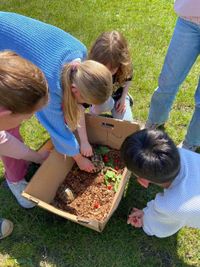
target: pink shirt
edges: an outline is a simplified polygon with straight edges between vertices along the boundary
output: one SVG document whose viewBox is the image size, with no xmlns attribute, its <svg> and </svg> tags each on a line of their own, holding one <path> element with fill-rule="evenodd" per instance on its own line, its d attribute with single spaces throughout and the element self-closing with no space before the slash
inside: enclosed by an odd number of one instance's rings
<svg viewBox="0 0 200 267">
<path fill-rule="evenodd" d="M 175 12 L 176 12 L 178 16 L 188 19 L 199 24 L 200 22 L 200 0 L 176 0 L 174 6 Z"/>
<path fill-rule="evenodd" d="M 27 147 L 24 143 L 17 139 L 16 137 L 5 131 L 0 131 L 0 156 L 5 156 L 17 159 L 22 159 L 24 160 L 36 162 L 35 157 L 36 152 Z"/>
</svg>

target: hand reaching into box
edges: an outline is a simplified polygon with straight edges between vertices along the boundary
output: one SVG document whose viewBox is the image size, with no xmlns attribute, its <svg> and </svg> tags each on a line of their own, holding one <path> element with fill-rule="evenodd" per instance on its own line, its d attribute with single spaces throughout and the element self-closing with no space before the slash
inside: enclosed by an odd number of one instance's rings
<svg viewBox="0 0 200 267">
<path fill-rule="evenodd" d="M 133 209 L 131 213 L 128 218 L 127 223 L 127 224 L 131 224 L 133 226 L 137 228 L 139 228 L 143 226 L 143 219 L 144 213 L 143 211 L 136 208 L 133 208 Z"/>
</svg>

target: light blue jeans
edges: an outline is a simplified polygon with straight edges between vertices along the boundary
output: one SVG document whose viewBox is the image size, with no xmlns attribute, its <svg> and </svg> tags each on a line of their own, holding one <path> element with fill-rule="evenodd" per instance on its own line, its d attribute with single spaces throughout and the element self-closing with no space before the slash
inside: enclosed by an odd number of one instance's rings
<svg viewBox="0 0 200 267">
<path fill-rule="evenodd" d="M 181 84 L 185 79 L 192 66 L 196 60 L 200 52 L 200 25 L 178 18 L 171 41 L 168 50 L 161 73 L 159 78 L 159 82 L 158 87 L 155 91 L 152 97 L 151 102 L 148 120 L 148 124 L 149 123 L 161 124 L 167 121 L 171 107 L 175 98 L 177 92 Z M 199 80 L 195 95 L 195 108 L 187 133 L 185 138 L 185 142 L 190 145 L 195 145 L 200 146 L 200 78 Z"/>
<path fill-rule="evenodd" d="M 133 121 L 132 108 L 131 110 L 130 102 L 130 98 L 127 94 L 125 102 L 126 108 L 125 112 L 122 113 L 118 112 L 117 111 L 115 107 L 115 100 L 111 97 L 109 97 L 107 101 L 100 105 L 93 105 L 90 110 L 91 112 L 92 113 L 97 115 L 102 113 L 105 112 L 111 112 L 113 118 L 120 119 L 120 120 Z"/>
</svg>

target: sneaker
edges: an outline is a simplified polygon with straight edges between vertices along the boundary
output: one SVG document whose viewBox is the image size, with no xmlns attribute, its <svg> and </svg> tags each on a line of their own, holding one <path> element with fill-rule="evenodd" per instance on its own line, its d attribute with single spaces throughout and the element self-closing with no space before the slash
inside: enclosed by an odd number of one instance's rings
<svg viewBox="0 0 200 267">
<path fill-rule="evenodd" d="M 25 189 L 28 184 L 24 179 L 17 182 L 9 182 L 7 179 L 7 182 L 8 186 L 13 194 L 16 198 L 19 204 L 24 208 L 33 208 L 36 204 L 31 201 L 28 200 L 21 195 L 21 194 Z"/>
<path fill-rule="evenodd" d="M 8 236 L 12 233 L 13 229 L 13 223 L 9 220 L 2 218 L 0 218 L 0 239 L 2 239 Z"/>
<path fill-rule="evenodd" d="M 195 152 L 200 153 L 200 146 L 194 145 L 190 145 L 184 141 L 182 143 L 177 146 L 181 148 L 182 148 Z"/>
<path fill-rule="evenodd" d="M 151 123 L 147 121 L 145 125 L 145 128 L 151 130 L 159 129 L 163 130 L 164 128 L 164 123 L 159 124 L 155 123 Z"/>
</svg>

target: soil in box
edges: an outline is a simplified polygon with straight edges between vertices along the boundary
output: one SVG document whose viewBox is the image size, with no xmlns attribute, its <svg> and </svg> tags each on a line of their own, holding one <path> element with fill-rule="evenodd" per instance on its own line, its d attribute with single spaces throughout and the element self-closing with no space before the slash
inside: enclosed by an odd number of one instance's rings
<svg viewBox="0 0 200 267">
<path fill-rule="evenodd" d="M 76 163 L 66 177 L 64 181 L 60 186 L 57 191 L 56 196 L 52 204 L 56 207 L 60 209 L 81 217 L 86 218 L 102 221 L 106 218 L 111 206 L 114 196 L 118 189 L 118 186 L 122 177 L 122 174 L 125 166 L 123 164 L 120 160 L 120 151 L 110 148 L 106 146 L 93 146 L 94 154 L 98 157 L 94 157 L 93 161 L 99 171 L 96 173 L 89 173 L 82 171 L 78 168 Z"/>
</svg>

